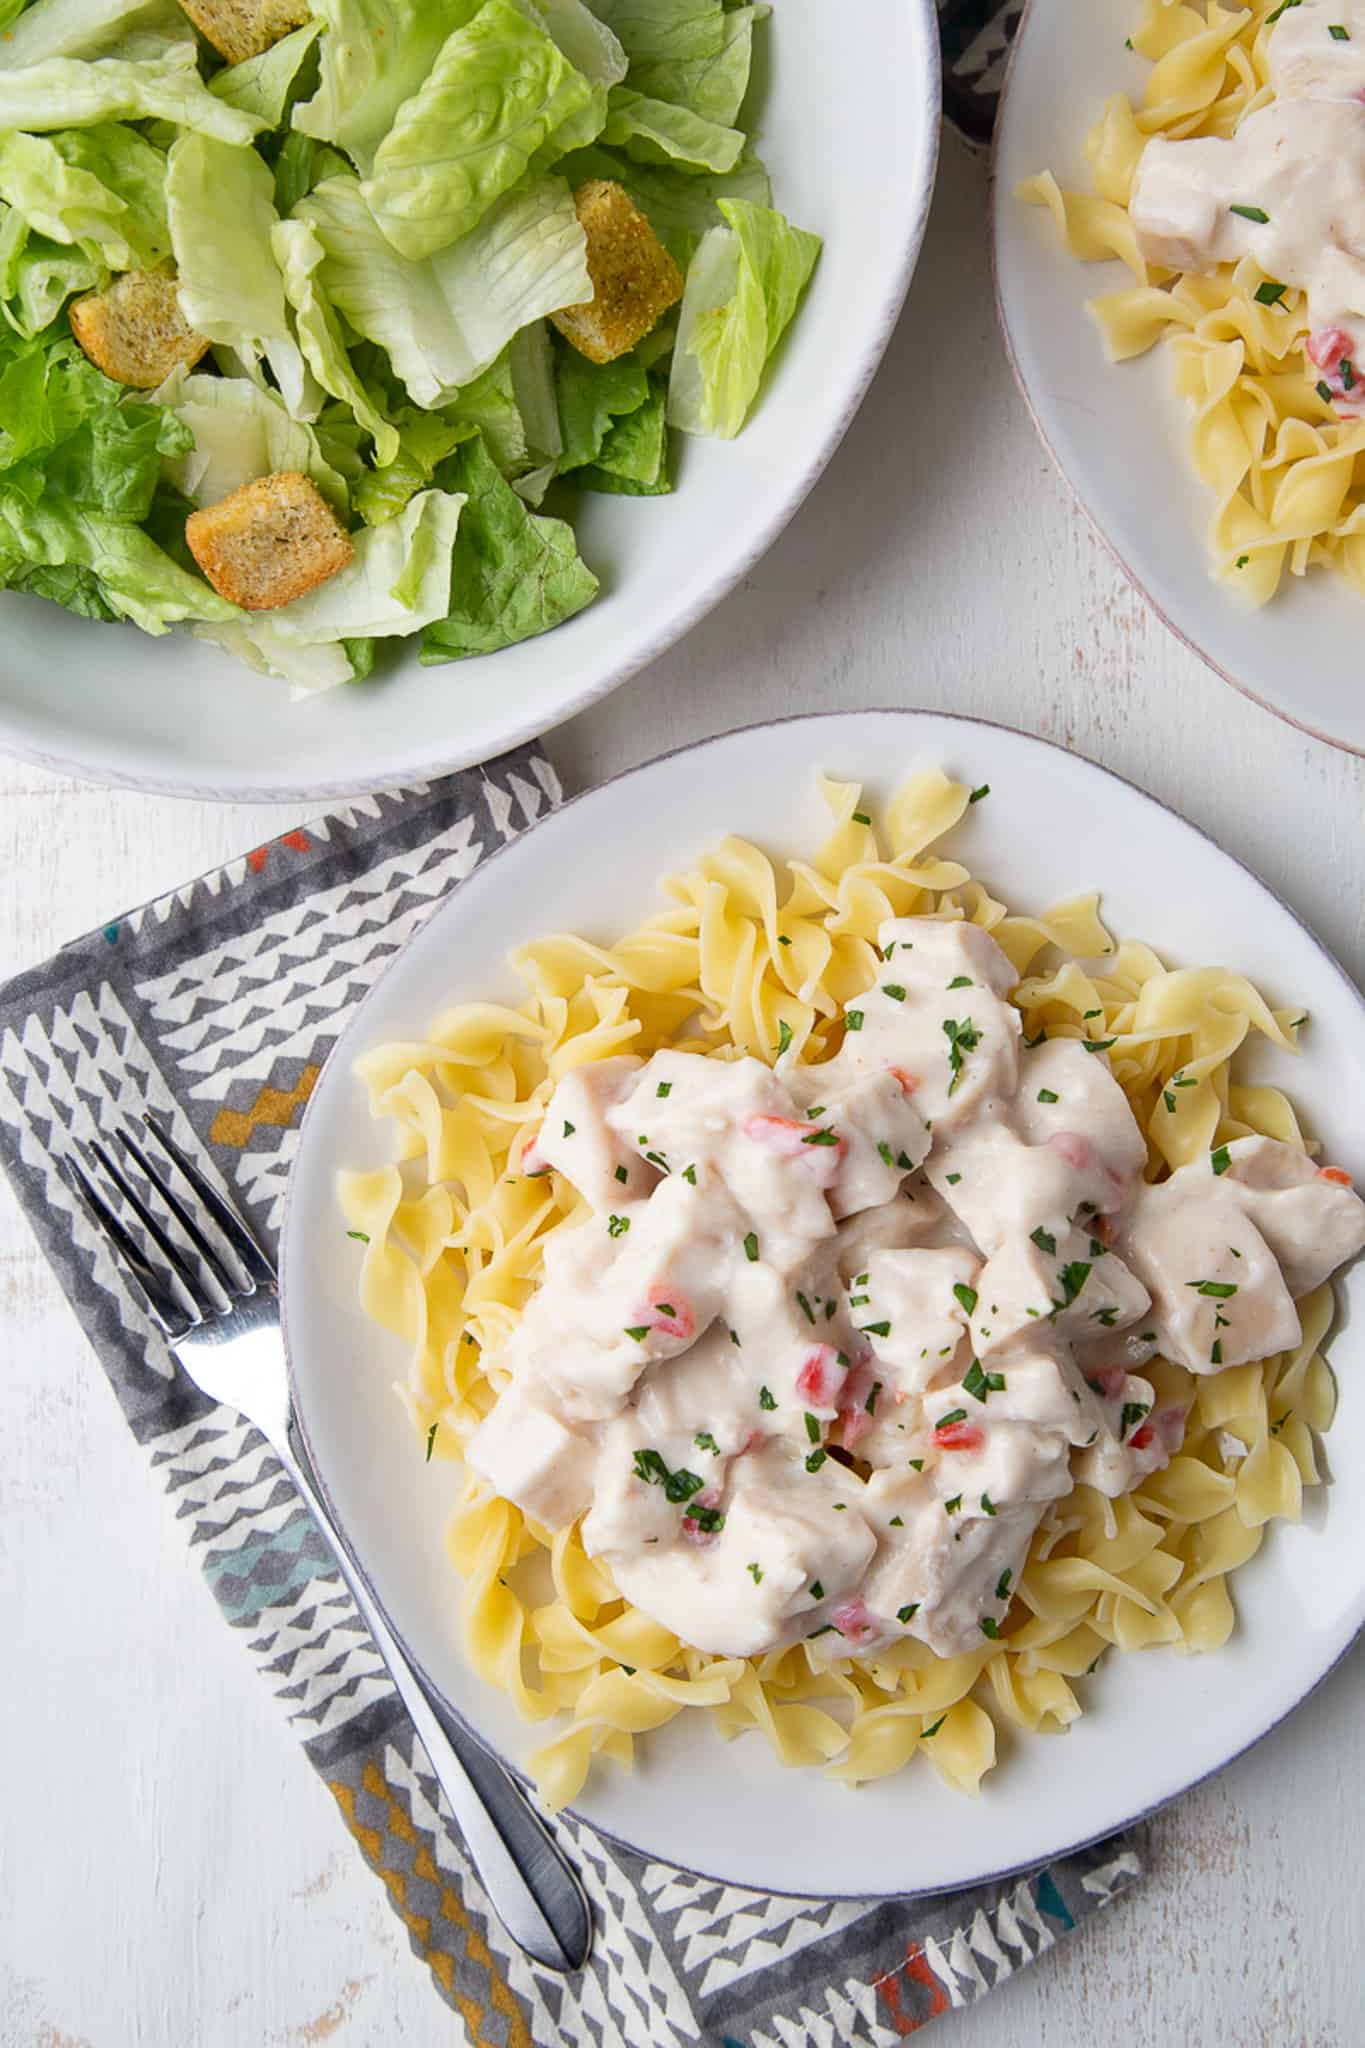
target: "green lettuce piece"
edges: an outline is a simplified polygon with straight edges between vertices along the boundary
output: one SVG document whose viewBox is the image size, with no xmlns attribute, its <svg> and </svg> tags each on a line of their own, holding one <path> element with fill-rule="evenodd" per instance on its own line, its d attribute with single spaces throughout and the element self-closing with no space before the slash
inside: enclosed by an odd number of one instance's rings
<svg viewBox="0 0 1365 2048">
<path fill-rule="evenodd" d="M 397 516 L 417 493 L 430 483 L 440 463 L 471 430 L 439 414 L 404 407 L 396 416 L 400 446 L 393 462 L 364 473 L 353 490 L 353 507 L 366 525 L 378 525 Z"/>
<path fill-rule="evenodd" d="M 386 351 L 397 376 L 418 405 L 439 409 L 493 363 L 520 329 L 557 309 L 590 299 L 593 289 L 586 263 L 586 245 L 568 186 L 559 178 L 545 178 L 500 200 L 467 237 L 423 264 L 412 264 L 395 253 L 367 207 L 357 179 L 325 180 L 296 210 L 316 227 L 327 254 L 320 281 L 331 302 L 357 332 Z"/>
<path fill-rule="evenodd" d="M 68 338 L 20 345 L 0 369 L 0 489 L 34 504 L 47 499 L 63 500 L 80 510 L 137 522 L 148 515 L 160 478 L 162 459 L 186 449 L 190 437 L 182 425 L 153 404 L 104 377 Z"/>
<path fill-rule="evenodd" d="M 0 296 L 5 317 L 16 333 L 25 339 L 35 337 L 46 330 L 73 294 L 103 287 L 109 276 L 103 260 L 76 247 L 62 245 L 32 232 L 21 214 L 9 208 L 0 227 Z"/>
<path fill-rule="evenodd" d="M 607 25 L 581 0 L 515 0 L 522 13 L 552 37 L 569 63 L 593 85 L 608 88 L 626 79 L 628 63 L 623 47 Z"/>
<path fill-rule="evenodd" d="M 207 137 L 193 134 L 180 137 L 169 152 L 166 192 L 171 237 L 179 278 L 179 299 L 186 322 L 211 341 L 231 348 L 248 366 L 263 356 L 270 365 L 290 412 L 297 417 L 317 411 L 316 394 L 298 344 L 290 328 L 283 278 L 271 245 L 271 230 L 278 224 L 271 173 L 256 151 L 236 149 Z"/>
<path fill-rule="evenodd" d="M 563 449 L 563 436 L 556 393 L 555 360 L 548 322 L 542 319 L 525 326 L 512 339 L 508 352 L 514 395 L 522 418 L 529 455 L 538 463 L 555 465 Z"/>
<path fill-rule="evenodd" d="M 458 392 L 441 415 L 455 427 L 470 432 L 480 432 L 500 471 L 510 479 L 530 468 L 532 459 L 525 424 L 517 398 L 510 352 L 506 352 L 473 383 Z"/>
<path fill-rule="evenodd" d="M 732 171 L 722 174 L 689 174 L 676 168 L 642 164 L 621 151 L 597 145 L 572 153 L 558 167 L 575 189 L 586 179 L 607 178 L 621 183 L 685 272 L 702 235 L 711 227 L 723 225 L 718 203 L 722 199 L 743 199 L 761 207 L 770 204 L 771 190 L 766 171 L 756 155 L 743 155 Z"/>
<path fill-rule="evenodd" d="M 279 472 L 296 472 L 309 476 L 324 497 L 342 516 L 348 511 L 349 495 L 345 479 L 323 456 L 315 430 L 290 416 L 279 395 L 244 378 L 230 378 L 186 371 L 182 366 L 158 390 L 154 399 L 187 429 L 188 444 L 164 464 L 165 479 L 195 506 L 215 503 L 256 478 Z"/>
<path fill-rule="evenodd" d="M 301 200 L 326 179 L 351 175 L 350 165 L 340 153 L 295 129 L 290 131 L 275 154 L 273 165 L 276 210 L 283 219 L 293 213 Z"/>
<path fill-rule="evenodd" d="M 19 71 L 0 71 L 0 130 L 43 132 L 111 121 L 165 120 L 182 128 L 240 148 L 248 144 L 264 124 L 256 117 L 224 104 L 205 87 L 198 74 L 194 47 L 179 44 L 160 57 L 140 61 L 106 58 L 96 62 L 54 57 Z"/>
<path fill-rule="evenodd" d="M 357 422 L 374 441 L 376 463 L 392 463 L 398 453 L 398 435 L 354 370 L 337 318 L 317 277 L 326 253 L 314 226 L 306 220 L 295 219 L 275 224 L 271 236 L 272 251 L 280 267 L 286 297 L 294 312 L 298 341 L 306 361 L 323 390 L 350 409 Z"/>
<path fill-rule="evenodd" d="M 38 137 L 15 133 L 0 136 L 0 194 L 35 231 L 64 246 L 76 246 L 112 269 L 153 267 L 169 253 L 170 241 L 164 194 L 166 159 L 131 128 L 114 124 Z"/>
<path fill-rule="evenodd" d="M 618 37 L 632 63 L 691 62 L 719 55 L 725 44 L 725 11 L 721 0 L 595 0 L 594 10 Z"/>
<path fill-rule="evenodd" d="M 294 128 L 315 139 L 333 144 L 368 173 L 376 150 L 391 128 L 399 108 L 423 85 L 449 35 L 466 24 L 477 10 L 478 0 L 315 0 L 315 12 L 325 28 L 319 47 L 321 78 L 316 97 L 294 110 Z"/>
<path fill-rule="evenodd" d="M 258 55 L 222 69 L 210 81 L 209 90 L 224 103 L 261 119 L 271 129 L 279 126 L 294 93 L 300 72 L 322 28 L 316 19 L 284 37 Z"/>
<path fill-rule="evenodd" d="M 4 487 L 0 478 L 0 585 L 35 589 L 33 572 L 41 567 L 88 571 L 88 577 L 73 579 L 90 616 L 92 579 L 98 583 L 98 597 L 107 610 L 156 636 L 165 633 L 173 623 L 187 620 L 228 622 L 239 615 L 201 579 L 187 574 L 137 525 L 100 516 L 48 499 L 33 505 Z M 51 596 L 54 584 L 38 593 Z"/>
<path fill-rule="evenodd" d="M 609 95 L 607 120 L 601 138 L 608 145 L 624 146 L 628 154 L 646 163 L 665 164 L 675 162 L 685 169 L 725 173 L 734 169 L 745 147 L 745 137 L 737 128 L 721 126 L 677 105 L 647 97 L 627 87 L 617 87 Z"/>
<path fill-rule="evenodd" d="M 532 514 L 501 475 L 480 436 L 463 441 L 437 472 L 444 488 L 468 494 L 454 555 L 449 614 L 424 632 L 421 659 L 427 665 L 488 653 L 547 631 L 583 608 L 597 594 L 598 580 L 579 558 L 572 530 L 562 522 Z"/>
<path fill-rule="evenodd" d="M 344 569 L 291 604 L 234 625 L 223 640 L 234 651 L 307 691 L 355 678 L 354 642 L 415 633 L 443 616 L 450 602 L 453 557 L 464 504 L 462 495 L 430 489 L 413 498 L 398 516 L 356 534 L 354 560 Z M 339 655 L 346 673 L 337 674 Z"/>
<path fill-rule="evenodd" d="M 596 462 L 583 470 L 580 481 L 594 490 L 640 495 L 664 495 L 673 489 L 667 469 L 666 392 L 662 385 L 651 380 L 647 400 L 637 409 L 614 422 L 603 442 Z"/>
<path fill-rule="evenodd" d="M 398 112 L 392 128 L 375 152 L 373 173 L 363 184 L 363 197 L 391 245 L 409 261 L 422 262 L 469 233 L 499 199 L 551 154 L 563 154 L 568 129 L 577 143 L 595 134 L 605 116 L 605 94 L 571 66 L 554 40 L 508 0 L 486 0 L 476 16 L 446 41 L 426 82 Z M 587 128 L 574 126 L 587 116 Z"/>
<path fill-rule="evenodd" d="M 688 59 L 642 61 L 631 66 L 628 82 L 647 97 L 671 102 L 723 127 L 737 126 L 751 71 L 753 28 L 771 11 L 766 4 L 741 6 L 724 14 L 721 47 L 715 53 Z"/>
<path fill-rule="evenodd" d="M 792 227 L 780 213 L 739 200 L 722 199 L 718 205 L 729 226 L 708 230 L 689 269 L 673 357 L 668 404 L 668 421 L 688 431 L 730 438 L 739 432 L 757 395 L 766 364 L 791 319 L 816 263 L 821 245 L 819 237 Z"/>
<path fill-rule="evenodd" d="M 597 461 L 614 421 L 643 407 L 650 392 L 647 374 L 628 356 L 598 366 L 571 347 L 563 347 L 556 352 L 555 385 L 563 444 L 558 467 L 565 472 Z"/>
<path fill-rule="evenodd" d="M 23 566 L 24 564 L 0 565 L 0 573 L 5 575 L 5 588 L 17 593 L 33 595 L 57 604 L 74 614 L 109 623 L 119 622 L 121 615 L 113 607 L 106 596 L 99 577 L 94 570 L 72 564 Z"/>
<path fill-rule="evenodd" d="M 0 44 L 0 71 L 20 69 L 54 58 L 95 58 L 127 46 L 181 43 L 193 50 L 195 40 L 193 26 L 174 0 L 38 0 L 32 5 L 8 0 L 0 10 L 0 29 L 8 30 Z"/>
</svg>

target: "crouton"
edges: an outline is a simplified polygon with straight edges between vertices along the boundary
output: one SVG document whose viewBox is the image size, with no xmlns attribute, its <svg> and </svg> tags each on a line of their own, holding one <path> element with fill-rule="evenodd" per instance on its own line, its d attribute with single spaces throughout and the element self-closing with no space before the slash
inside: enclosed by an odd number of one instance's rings
<svg viewBox="0 0 1365 2048">
<path fill-rule="evenodd" d="M 169 272 L 128 271 L 119 276 L 106 290 L 78 298 L 70 305 L 69 318 L 73 336 L 92 363 L 111 379 L 136 389 L 153 390 L 181 363 L 190 368 L 202 358 L 211 344 L 186 323 L 178 302 L 175 279 Z"/>
<path fill-rule="evenodd" d="M 200 32 L 231 65 L 263 53 L 286 34 L 304 25 L 312 15 L 309 0 L 178 0 L 181 7 Z"/>
<path fill-rule="evenodd" d="M 277 473 L 250 482 L 220 501 L 193 513 L 186 522 L 185 538 L 196 561 L 213 588 L 227 600 L 249 611 L 274 609 L 291 603 L 350 564 L 354 551 L 351 539 L 310 480 L 300 473 Z"/>
<path fill-rule="evenodd" d="M 594 286 L 593 300 L 552 314 L 553 323 L 571 344 L 594 363 L 606 363 L 630 351 L 683 295 L 683 277 L 676 263 L 659 240 L 645 215 L 636 208 L 623 186 L 612 180 L 589 180 L 575 192 L 575 209 L 587 239 L 587 267 Z"/>
</svg>

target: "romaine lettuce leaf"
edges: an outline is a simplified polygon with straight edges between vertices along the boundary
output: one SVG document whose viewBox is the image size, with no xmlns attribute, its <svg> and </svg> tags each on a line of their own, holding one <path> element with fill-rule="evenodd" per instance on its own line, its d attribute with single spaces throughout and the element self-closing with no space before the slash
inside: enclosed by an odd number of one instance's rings
<svg viewBox="0 0 1365 2048">
<path fill-rule="evenodd" d="M 812 272 L 821 247 L 819 237 L 792 227 L 780 213 L 739 200 L 722 199 L 718 204 L 728 226 L 708 229 L 688 271 L 672 365 L 668 405 L 669 422 L 686 430 L 731 439 L 740 429 L 757 395 L 765 365 L 789 323 Z"/>
<path fill-rule="evenodd" d="M 166 158 L 129 127 L 112 124 L 42 136 L 13 133 L 0 136 L 0 196 L 16 209 L 32 229 L 65 246 L 77 246 L 112 269 L 156 266 L 171 249 L 165 201 Z"/>
<path fill-rule="evenodd" d="M 264 124 L 259 118 L 224 104 L 203 85 L 196 67 L 196 54 L 193 45 L 177 45 L 160 57 L 140 61 L 106 58 L 93 62 L 62 58 L 47 59 L 20 71 L 0 70 L 0 131 L 12 129 L 35 133 L 112 121 L 164 120 L 226 144 L 245 147 Z"/>
<path fill-rule="evenodd" d="M 335 144 L 368 173 L 377 147 L 389 132 L 399 108 L 422 86 L 449 34 L 464 26 L 477 10 L 478 0 L 315 0 L 315 11 L 325 27 L 319 49 L 322 80 L 316 97 L 294 111 L 294 127 L 310 137 Z"/>
<path fill-rule="evenodd" d="M 667 469 L 666 392 L 661 383 L 651 380 L 646 401 L 637 409 L 615 421 L 603 440 L 596 462 L 583 470 L 580 481 L 595 490 L 636 495 L 666 495 L 672 488 Z"/>
<path fill-rule="evenodd" d="M 725 45 L 725 14 L 722 0 L 595 0 L 594 9 L 619 39 L 633 65 L 637 62 L 686 62 L 717 56 Z"/>
<path fill-rule="evenodd" d="M 414 633 L 443 616 L 450 601 L 453 555 L 464 504 L 463 496 L 430 489 L 413 498 L 398 516 L 354 536 L 355 554 L 351 565 L 291 604 L 235 624 L 222 642 L 241 655 L 249 646 L 260 664 L 308 692 L 354 677 L 357 668 L 348 643 Z"/>
<path fill-rule="evenodd" d="M 64 247 L 44 236 L 31 233 L 22 217 L 12 211 L 6 220 L 18 223 L 18 245 L 6 256 L 0 276 L 0 297 L 4 302 L 4 314 L 19 335 L 31 339 L 45 331 L 72 295 L 103 287 L 109 274 L 101 260 L 76 247 Z"/>
<path fill-rule="evenodd" d="M 351 176 L 351 166 L 340 153 L 297 130 L 290 130 L 273 158 L 276 209 L 282 218 L 292 214 L 300 201 L 327 178 Z"/>
<path fill-rule="evenodd" d="M 443 487 L 468 494 L 454 553 L 450 608 L 446 617 L 428 627 L 423 637 L 421 661 L 430 665 L 493 651 L 547 631 L 583 608 L 595 596 L 599 581 L 579 558 L 572 530 L 562 522 L 531 514 L 497 469 L 480 436 L 463 441 L 437 472 Z"/>
<path fill-rule="evenodd" d="M 608 26 L 581 0 L 514 0 L 528 19 L 533 20 L 552 37 L 570 64 L 592 84 L 608 88 L 625 80 L 629 64 L 622 46 Z"/>
<path fill-rule="evenodd" d="M 753 29 L 771 10 L 766 4 L 740 6 L 724 14 L 722 46 L 715 53 L 688 59 L 640 61 L 631 66 L 628 83 L 647 96 L 676 104 L 722 126 L 737 126 L 751 71 Z"/>
<path fill-rule="evenodd" d="M 298 341 L 309 366 L 323 390 L 350 409 L 359 425 L 374 441 L 376 462 L 383 465 L 396 459 L 399 436 L 354 370 L 337 318 L 317 277 L 326 255 L 315 227 L 305 219 L 277 222 L 271 233 L 271 248 L 281 270 L 286 297 L 294 312 Z"/>
<path fill-rule="evenodd" d="M 614 420 L 642 408 L 650 392 L 646 374 L 629 356 L 601 365 L 592 363 L 574 348 L 566 346 L 558 349 L 555 367 L 555 386 L 562 437 L 559 469 L 569 471 L 597 461 Z"/>
<path fill-rule="evenodd" d="M 463 237 L 531 170 L 574 143 L 587 142 L 605 119 L 605 94 L 571 66 L 554 40 L 508 0 L 486 0 L 469 24 L 448 37 L 425 84 L 399 109 L 392 128 L 375 152 L 373 171 L 362 187 L 366 202 L 391 245 L 409 261 L 424 261 Z"/>
<path fill-rule="evenodd" d="M 447 419 L 444 415 L 405 407 L 397 416 L 400 446 L 395 460 L 383 467 L 366 471 L 357 482 L 352 495 L 354 508 L 366 525 L 378 525 L 397 516 L 418 492 L 430 483 L 439 464 L 471 430 Z"/>
<path fill-rule="evenodd" d="M 91 611 L 91 576 L 98 581 L 98 594 L 108 609 L 154 635 L 165 633 L 173 623 L 185 620 L 228 621 L 239 615 L 204 582 L 183 570 L 136 525 L 84 512 L 51 499 L 31 505 L 0 482 L 0 583 L 35 589 L 33 571 L 37 568 L 87 570 L 90 577 L 76 579 L 86 613 Z M 40 592 L 52 596 L 55 585 Z"/>
<path fill-rule="evenodd" d="M 325 180 L 296 210 L 315 225 L 328 255 L 320 279 L 332 303 L 359 333 L 386 350 L 396 374 L 418 405 L 437 409 L 490 366 L 520 329 L 556 309 L 591 299 L 593 288 L 586 264 L 586 243 L 567 184 L 561 178 L 545 178 L 500 200 L 468 236 L 424 264 L 412 264 L 395 253 L 367 208 L 357 179 Z"/>
<path fill-rule="evenodd" d="M 59 499 L 80 510 L 126 521 L 140 521 L 148 515 L 160 478 L 162 458 L 184 451 L 191 439 L 183 426 L 152 403 L 114 383 L 91 365 L 69 338 L 35 341 L 15 345 L 0 370 L 0 489 L 30 503 Z"/>
<path fill-rule="evenodd" d="M 165 464 L 165 478 L 193 505 L 214 504 L 248 482 L 273 473 L 295 471 L 309 476 L 329 503 L 343 516 L 348 508 L 348 489 L 342 476 L 323 458 L 315 431 L 290 416 L 278 395 L 244 378 L 231 378 L 188 372 L 182 366 L 158 389 L 153 398 L 188 429 L 189 445 Z"/>
<path fill-rule="evenodd" d="M 667 101 L 647 97 L 628 87 L 617 87 L 609 95 L 608 116 L 601 135 L 605 144 L 624 146 L 629 155 L 647 163 L 664 164 L 675 162 L 686 169 L 725 173 L 733 170 L 743 151 L 746 138 L 737 128 L 722 126 Z"/>
<path fill-rule="evenodd" d="M 257 153 L 193 134 L 180 136 L 169 152 L 166 195 L 182 312 L 190 325 L 212 342 L 230 347 L 249 364 L 263 356 L 272 368 L 289 411 L 297 417 L 313 416 L 318 408 L 316 390 L 290 326 L 281 271 L 271 247 L 271 231 L 278 223 L 271 172 Z"/>
<path fill-rule="evenodd" d="M 210 80 L 209 89 L 218 99 L 250 115 L 258 116 L 272 129 L 279 126 L 290 103 L 301 70 L 321 30 L 321 23 L 315 20 L 285 36 L 257 56 L 224 67 Z"/>
<path fill-rule="evenodd" d="M 38 0 L 28 7 L 10 0 L 0 11 L 0 26 L 7 30 L 0 42 L 0 71 L 21 69 L 51 58 L 91 58 L 108 54 L 132 37 L 159 38 L 164 44 L 183 43 L 193 51 L 195 40 L 193 26 L 174 0 Z"/>
<path fill-rule="evenodd" d="M 538 462 L 555 463 L 563 449 L 563 440 L 555 384 L 555 361 L 548 322 L 542 319 L 525 326 L 513 337 L 508 350 L 515 399 L 522 417 L 529 454 Z"/>
</svg>

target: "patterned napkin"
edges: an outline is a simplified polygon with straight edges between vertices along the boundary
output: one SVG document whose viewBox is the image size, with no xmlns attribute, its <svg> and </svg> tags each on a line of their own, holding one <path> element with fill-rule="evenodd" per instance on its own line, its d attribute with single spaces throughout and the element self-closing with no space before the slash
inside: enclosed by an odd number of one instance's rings
<svg viewBox="0 0 1365 2048">
<path fill-rule="evenodd" d="M 599 1929 L 589 1972 L 568 1984 L 534 1972 L 491 1917 L 409 1723 L 311 1518 L 259 1434 L 190 1385 L 51 1163 L 69 1136 L 90 1137 L 121 1107 L 148 1105 L 171 1116 L 180 1141 L 274 1241 L 303 1107 L 352 1008 L 432 909 L 491 852 L 558 802 L 559 782 L 542 752 L 527 748 L 445 781 L 351 803 L 95 931 L 0 990 L 0 1159 L 148 1457 L 167 1489 L 223 1611 L 279 1700 L 445 1999 L 458 2011 L 476 2048 L 686 2048 L 829 2048 L 837 2042 L 888 2048 L 938 2013 L 975 2000 L 1140 1876 L 1132 1839 L 1105 1844 L 1025 1877 L 934 1900 L 853 1902 L 773 1897 L 709 1881 L 623 1850 L 569 1817 L 555 1824 L 586 1880 Z"/>
<path fill-rule="evenodd" d="M 1011 45 L 1025 7 L 1025 0 L 937 0 L 943 67 L 944 113 L 970 142 L 984 145 L 990 139 Z"/>
</svg>

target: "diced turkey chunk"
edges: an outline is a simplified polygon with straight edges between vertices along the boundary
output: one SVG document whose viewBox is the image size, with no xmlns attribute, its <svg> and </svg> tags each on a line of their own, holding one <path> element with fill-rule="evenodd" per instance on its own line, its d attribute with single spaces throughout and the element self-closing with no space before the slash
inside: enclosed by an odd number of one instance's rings
<svg viewBox="0 0 1365 2048">
<path fill-rule="evenodd" d="M 498 1493 L 553 1533 L 568 1526 L 592 1503 L 596 1446 L 577 1435 L 515 1385 L 506 1390 L 469 1442 L 466 1462 Z"/>
<path fill-rule="evenodd" d="M 1209 1175 L 1181 1170 L 1166 1182 L 1140 1190 L 1120 1241 L 1125 1259 L 1150 1291 L 1160 1350 L 1167 1357 L 1201 1374 L 1273 1355 L 1298 1342 L 1301 1332 L 1293 1300 L 1267 1243 L 1245 1214 L 1237 1194 Z"/>
<path fill-rule="evenodd" d="M 1323 1168 L 1291 1146 L 1260 1136 L 1237 1140 L 1224 1149 L 1228 1162 L 1222 1179 L 1266 1241 L 1279 1264 L 1290 1293 L 1299 1300 L 1365 1247 L 1365 1206 L 1344 1172 L 1332 1167 Z M 1181 1172 L 1214 1172 L 1213 1156 Z"/>
<path fill-rule="evenodd" d="M 876 1493 L 885 1539 L 861 1592 L 866 1606 L 894 1629 L 922 1640 L 939 1656 L 953 1656 L 981 1649 L 990 1638 L 982 1620 L 1001 1630 L 1038 1516 L 1035 1509 L 999 1507 L 994 1515 L 982 1515 L 976 1502 L 965 1500 L 953 1513 L 910 1473 L 903 1479 L 879 1473 L 868 1489 Z M 891 1513 L 901 1516 L 901 1528 L 888 1527 Z"/>
<path fill-rule="evenodd" d="M 1074 1343 L 1104 1331 L 1125 1329 L 1143 1317 L 1151 1302 L 1147 1291 L 1120 1258 L 1082 1231 L 1068 1230 L 1057 1237 L 1042 1231 L 1023 1239 L 1013 1239 L 983 1266 L 976 1284 L 979 1297 L 971 1321 L 972 1340 L 979 1355 L 984 1358 L 1022 1338 L 1033 1343 L 1053 1329 Z"/>
<path fill-rule="evenodd" d="M 596 1210 L 612 1210 L 647 1193 L 657 1178 L 656 1170 L 642 1163 L 635 1148 L 626 1146 L 607 1121 L 607 1111 L 618 1104 L 629 1091 L 641 1066 L 637 1057 L 623 1055 L 573 1068 L 556 1086 L 530 1157 L 522 1165 L 533 1172 L 549 1166 L 561 1172 Z"/>
<path fill-rule="evenodd" d="M 863 1210 L 841 1223 L 837 1235 L 837 1265 L 840 1278 L 847 1283 L 865 1269 L 871 1252 L 882 1250 L 902 1250 L 936 1240 L 945 1214 L 943 1204 L 922 1177 L 906 1187 L 900 1195 L 879 1206 Z"/>
<path fill-rule="evenodd" d="M 967 1339 L 967 1323 L 981 1263 L 971 1251 L 962 1248 L 912 1249 L 877 1252 L 868 1257 L 866 1285 L 860 1286 L 855 1274 L 848 1296 L 849 1312 L 858 1330 L 866 1337 L 893 1397 L 917 1393 L 951 1375 Z"/>
</svg>

